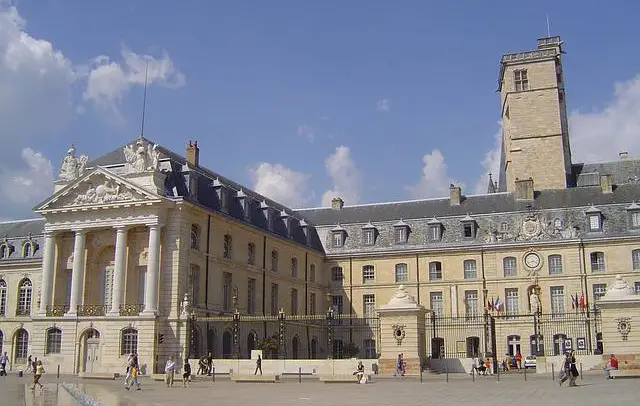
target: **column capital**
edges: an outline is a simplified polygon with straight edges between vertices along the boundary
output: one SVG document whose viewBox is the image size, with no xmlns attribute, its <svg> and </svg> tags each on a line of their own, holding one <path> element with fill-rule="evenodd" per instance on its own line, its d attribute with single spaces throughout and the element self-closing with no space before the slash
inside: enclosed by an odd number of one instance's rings
<svg viewBox="0 0 640 406">
<path fill-rule="evenodd" d="M 156 223 L 154 224 L 149 224 L 145 225 L 151 230 L 153 229 L 157 230 L 160 229 L 165 225 L 161 223 Z"/>
<path fill-rule="evenodd" d="M 72 228 L 71 230 L 74 234 L 78 235 L 82 235 L 87 233 L 87 229 L 85 228 Z"/>
<path fill-rule="evenodd" d="M 113 226 L 113 229 L 115 229 L 117 233 L 118 232 L 126 232 L 132 227 L 127 225 L 118 224 L 118 225 Z"/>
</svg>

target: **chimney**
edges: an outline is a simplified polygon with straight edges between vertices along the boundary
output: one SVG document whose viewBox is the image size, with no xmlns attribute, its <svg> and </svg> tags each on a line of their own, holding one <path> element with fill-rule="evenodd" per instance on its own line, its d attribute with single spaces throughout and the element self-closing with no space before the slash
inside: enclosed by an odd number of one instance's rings
<svg viewBox="0 0 640 406">
<path fill-rule="evenodd" d="M 613 193 L 613 184 L 612 175 L 610 174 L 605 174 L 600 176 L 600 184 L 601 190 L 603 194 L 608 194 Z"/>
<path fill-rule="evenodd" d="M 516 178 L 515 185 L 515 196 L 516 200 L 530 200 L 530 201 L 534 200 L 534 182 L 532 177 L 529 177 L 529 179 L 520 180 Z"/>
<path fill-rule="evenodd" d="M 457 186 L 453 184 L 450 184 L 450 205 L 452 206 L 456 206 L 460 205 L 461 201 L 461 190 L 460 186 Z"/>
<path fill-rule="evenodd" d="M 621 160 L 628 159 L 628 155 L 629 156 L 627 151 L 621 151 L 623 152 L 619 152 L 619 157 Z"/>
<path fill-rule="evenodd" d="M 197 142 L 198 141 L 192 142 L 190 139 L 189 142 L 186 148 L 186 160 L 189 165 L 195 167 L 199 166 L 199 148 Z"/>
<path fill-rule="evenodd" d="M 344 203 L 343 199 L 339 197 L 334 197 L 331 202 L 331 206 L 333 210 L 340 210 L 343 208 L 344 204 Z"/>
</svg>

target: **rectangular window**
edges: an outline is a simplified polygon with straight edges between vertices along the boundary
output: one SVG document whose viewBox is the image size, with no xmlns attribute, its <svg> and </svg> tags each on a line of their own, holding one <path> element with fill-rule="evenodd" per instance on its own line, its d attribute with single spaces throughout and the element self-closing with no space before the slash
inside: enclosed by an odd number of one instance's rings
<svg viewBox="0 0 640 406">
<path fill-rule="evenodd" d="M 632 251 L 632 268 L 635 272 L 636 271 L 640 270 L 640 249 L 637 249 Z"/>
<path fill-rule="evenodd" d="M 232 292 L 232 274 L 228 272 L 223 272 L 223 310 L 231 310 Z"/>
<path fill-rule="evenodd" d="M 331 299 L 332 301 L 332 309 L 334 313 L 341 314 L 343 313 L 343 297 L 340 295 L 333 295 Z"/>
<path fill-rule="evenodd" d="M 255 309 L 256 297 L 255 299 L 256 291 L 256 279 L 252 278 L 248 278 L 247 291 L 247 311 L 250 315 L 255 313 Z"/>
<path fill-rule="evenodd" d="M 190 267 L 189 284 L 189 291 L 191 298 L 193 306 L 198 306 L 200 303 L 200 267 L 192 263 Z"/>
<path fill-rule="evenodd" d="M 224 234 L 223 249 L 223 258 L 226 259 L 230 260 L 232 259 L 233 251 L 233 243 L 232 236 L 228 234 Z"/>
<path fill-rule="evenodd" d="M 631 227 L 634 228 L 640 228 L 640 211 L 634 211 L 630 213 Z"/>
<path fill-rule="evenodd" d="M 591 268 L 592 272 L 604 272 L 605 270 L 605 262 L 604 253 L 602 252 L 594 252 L 590 253 L 590 258 Z"/>
<path fill-rule="evenodd" d="M 291 277 L 296 278 L 297 278 L 298 274 L 298 261 L 295 257 L 291 259 Z"/>
<path fill-rule="evenodd" d="M 279 262 L 279 256 L 277 251 L 276 250 L 272 250 L 271 257 L 271 270 L 275 272 L 279 271 L 278 270 Z"/>
<path fill-rule="evenodd" d="M 477 318 L 479 314 L 478 311 L 478 294 L 477 290 L 469 290 L 465 292 L 465 315 L 467 319 L 473 319 Z"/>
<path fill-rule="evenodd" d="M 548 257 L 549 267 L 549 274 L 552 275 L 559 275 L 563 273 L 563 269 L 562 256 L 560 255 L 551 255 Z"/>
<path fill-rule="evenodd" d="M 408 268 L 406 263 L 400 263 L 395 265 L 395 281 L 396 283 L 403 282 L 407 282 L 408 280 Z"/>
<path fill-rule="evenodd" d="M 565 310 L 564 286 L 555 286 L 550 288 L 551 306 L 552 315 L 556 316 L 564 314 Z"/>
<path fill-rule="evenodd" d="M 279 310 L 278 301 L 278 294 L 279 296 L 278 288 L 278 284 L 271 283 L 271 288 L 271 314 L 273 315 L 277 315 Z"/>
<path fill-rule="evenodd" d="M 470 223 L 467 223 L 463 224 L 463 234 L 464 238 L 473 238 L 474 236 L 474 224 Z"/>
<path fill-rule="evenodd" d="M 335 248 L 339 248 L 343 246 L 343 233 L 340 231 L 338 231 L 333 233 L 333 247 Z"/>
<path fill-rule="evenodd" d="M 444 307 L 443 292 L 430 292 L 430 310 L 435 313 L 436 317 L 442 317 L 444 314 Z"/>
<path fill-rule="evenodd" d="M 315 264 L 311 264 L 310 266 L 309 273 L 309 282 L 315 282 L 316 280 L 316 268 Z"/>
<path fill-rule="evenodd" d="M 292 289 L 291 290 L 291 315 L 297 315 L 298 313 L 298 290 L 294 288 Z"/>
<path fill-rule="evenodd" d="M 363 313 L 364 317 L 370 318 L 375 316 L 375 295 L 371 294 L 366 294 L 368 295 L 363 295 Z"/>
<path fill-rule="evenodd" d="M 317 311 L 316 306 L 317 306 L 316 299 L 316 293 L 312 292 L 310 293 L 309 302 L 309 313 L 312 314 L 316 314 Z"/>
<path fill-rule="evenodd" d="M 340 284 L 342 284 L 344 278 L 343 274 L 343 270 L 342 267 L 332 267 L 332 282 Z"/>
<path fill-rule="evenodd" d="M 375 273 L 374 266 L 372 265 L 366 265 L 362 267 L 363 277 L 363 283 L 373 283 L 375 280 Z"/>
<path fill-rule="evenodd" d="M 519 310 L 518 305 L 519 297 L 517 288 L 506 288 L 505 291 L 505 312 L 507 317 L 511 316 L 512 317 L 517 315 Z"/>
<path fill-rule="evenodd" d="M 401 226 L 395 228 L 395 243 L 398 244 L 402 244 L 407 242 L 407 227 L 403 226 Z"/>
<path fill-rule="evenodd" d="M 227 190 L 223 187 L 221 187 L 220 192 L 220 207 L 223 212 L 227 212 L 228 210 L 228 195 Z"/>
<path fill-rule="evenodd" d="M 526 70 L 514 70 L 515 91 L 518 92 L 529 90 L 529 88 L 528 75 Z"/>
<path fill-rule="evenodd" d="M 377 357 L 376 346 L 376 341 L 372 339 L 365 339 L 364 342 L 364 355 L 366 359 L 375 359 L 379 357 Z"/>
<path fill-rule="evenodd" d="M 47 331 L 46 354 L 60 354 L 61 350 L 61 337 L 62 333 L 60 329 L 55 328 Z"/>
<path fill-rule="evenodd" d="M 476 261 L 474 260 L 465 260 L 463 264 L 464 268 L 464 279 L 473 279 L 477 278 L 477 274 Z"/>
<path fill-rule="evenodd" d="M 442 266 L 441 262 L 435 261 L 429 263 L 429 280 L 433 281 L 442 279 Z"/>
<path fill-rule="evenodd" d="M 636 294 L 640 294 L 640 282 L 635 282 L 634 285 L 635 292 Z"/>
<path fill-rule="evenodd" d="M 110 308 L 112 303 L 113 290 L 114 266 L 106 266 L 103 271 L 102 292 L 103 292 L 102 299 L 102 304 Z"/>
<path fill-rule="evenodd" d="M 364 245 L 368 245 L 369 246 L 374 245 L 375 241 L 375 230 L 373 229 L 367 229 L 363 230 L 363 237 Z"/>
<path fill-rule="evenodd" d="M 505 277 L 510 277 L 517 276 L 517 262 L 515 257 L 507 257 L 503 259 L 503 272 Z"/>
<path fill-rule="evenodd" d="M 592 231 L 601 231 L 601 219 L 600 214 L 592 214 L 590 215 L 589 216 L 589 230 Z"/>
<path fill-rule="evenodd" d="M 441 226 L 439 225 L 430 225 L 428 229 L 429 236 L 429 240 L 434 242 L 442 240 L 441 239 Z"/>
<path fill-rule="evenodd" d="M 66 279 L 65 282 L 65 302 L 64 300 L 65 305 L 70 305 L 71 291 L 72 273 L 72 269 L 66 269 L 65 272 Z M 143 289 L 142 300 L 138 302 L 140 303 L 144 303 L 144 291 Z M 146 272 L 146 266 L 142 267 Z"/>
<path fill-rule="evenodd" d="M 594 301 L 597 300 L 601 299 L 606 293 L 607 289 L 607 284 L 594 284 L 593 287 L 593 295 Z"/>
<path fill-rule="evenodd" d="M 255 244 L 251 243 L 249 243 L 247 247 L 247 263 L 250 265 L 255 265 L 256 258 L 256 254 L 255 249 L 256 248 Z"/>
</svg>

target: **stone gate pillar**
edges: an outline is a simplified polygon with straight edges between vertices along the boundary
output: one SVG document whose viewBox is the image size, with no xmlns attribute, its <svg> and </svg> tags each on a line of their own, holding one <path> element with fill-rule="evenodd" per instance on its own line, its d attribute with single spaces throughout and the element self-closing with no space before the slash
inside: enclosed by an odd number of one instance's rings
<svg viewBox="0 0 640 406">
<path fill-rule="evenodd" d="M 619 361 L 621 369 L 624 364 L 630 361 L 637 363 L 640 356 L 640 295 L 636 295 L 632 287 L 618 275 L 615 282 L 601 299 L 596 302 L 596 307 L 600 310 L 602 323 L 603 359 L 608 359 L 609 354 L 615 354 Z"/>
<path fill-rule="evenodd" d="M 422 363 L 426 360 L 425 321 L 426 309 L 417 303 L 414 298 L 407 293 L 404 286 L 400 285 L 397 291 L 388 303 L 377 309 L 380 323 L 380 338 L 379 349 L 380 353 L 379 368 L 381 374 L 390 374 L 396 369 L 396 362 L 399 354 L 403 354 L 407 375 L 414 375 L 419 374 Z"/>
</svg>

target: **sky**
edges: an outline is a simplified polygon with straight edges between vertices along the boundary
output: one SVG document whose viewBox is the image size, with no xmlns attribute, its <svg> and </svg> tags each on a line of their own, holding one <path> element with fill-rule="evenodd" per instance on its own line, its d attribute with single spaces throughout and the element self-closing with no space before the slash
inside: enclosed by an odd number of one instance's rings
<svg viewBox="0 0 640 406">
<path fill-rule="evenodd" d="M 500 104 L 496 90 L 501 54 L 535 49 L 536 39 L 547 35 L 547 14 L 551 35 L 561 35 L 566 53 L 563 59 L 574 163 L 614 160 L 622 150 L 640 156 L 640 54 L 638 50 L 640 3 L 585 1 L 579 3 L 551 1 L 524 2 L 331 0 L 321 1 L 275 0 L 271 1 L 139 0 L 0 0 L 0 219 L 33 218 L 32 207 L 50 195 L 62 159 L 72 142 L 80 153 L 96 158 L 136 138 L 140 134 L 145 67 L 149 65 L 145 137 L 181 154 L 189 140 L 198 140 L 202 165 L 293 208 L 326 206 L 334 196 L 341 196 L 347 205 L 448 196 L 449 183 L 459 183 L 467 195 L 486 192 L 488 172 L 497 173 L 500 126 Z"/>
</svg>

